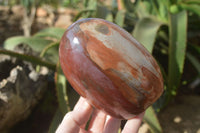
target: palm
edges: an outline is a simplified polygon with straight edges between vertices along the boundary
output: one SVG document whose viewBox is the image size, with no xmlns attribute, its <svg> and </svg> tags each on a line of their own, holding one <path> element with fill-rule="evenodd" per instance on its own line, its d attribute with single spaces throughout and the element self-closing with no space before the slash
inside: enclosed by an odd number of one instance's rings
<svg viewBox="0 0 200 133">
<path fill-rule="evenodd" d="M 61 124 L 57 130 L 56 133 L 112 133 L 117 133 L 119 129 L 121 121 L 120 119 L 117 119 L 105 114 L 105 113 L 102 112 L 92 108 L 92 106 L 88 104 L 84 98 L 80 98 L 73 111 L 68 113 L 67 114 L 63 120 Z M 142 114 L 134 118 L 135 119 L 128 120 L 122 132 L 123 133 L 137 133 L 138 130 L 142 120 L 144 113 L 142 113 Z M 87 123 L 90 118 L 91 116 L 91 118 L 87 131 L 85 129 Z"/>
</svg>

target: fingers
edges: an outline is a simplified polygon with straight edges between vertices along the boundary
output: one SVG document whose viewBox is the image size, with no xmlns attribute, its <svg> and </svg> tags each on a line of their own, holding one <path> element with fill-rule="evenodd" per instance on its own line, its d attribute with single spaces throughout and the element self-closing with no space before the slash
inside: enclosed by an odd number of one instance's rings
<svg viewBox="0 0 200 133">
<path fill-rule="evenodd" d="M 66 114 L 63 120 L 57 130 L 56 133 L 86 133 L 86 130 L 85 132 L 84 128 L 90 117 L 92 114 L 92 116 L 88 130 L 89 132 L 98 133 L 117 133 L 121 123 L 121 120 L 119 119 L 114 118 L 108 115 L 104 114 L 104 112 L 96 110 L 93 111 L 93 110 L 92 106 L 89 104 L 87 102 L 84 98 L 81 97 L 75 106 L 73 111 Z M 128 120 L 122 132 L 123 133 L 137 133 L 143 118 L 144 114 L 143 112 L 142 114 L 141 114 L 130 120 Z"/>
<path fill-rule="evenodd" d="M 74 108 L 72 112 L 74 114 L 72 115 L 74 120 L 80 127 L 84 127 L 87 122 L 89 119 L 92 113 L 93 109 L 91 105 L 82 97 L 80 97 L 79 101 L 77 103 Z"/>
<path fill-rule="evenodd" d="M 121 120 L 116 118 L 110 117 L 112 116 L 107 115 L 107 119 L 105 124 L 104 131 L 103 133 L 117 133 L 121 124 Z"/>
<path fill-rule="evenodd" d="M 92 114 L 93 109 L 92 106 L 87 103 L 85 99 L 81 97 L 75 106 L 74 110 L 72 112 L 68 112 L 65 116 L 63 120 L 59 126 L 56 132 L 57 133 L 72 133 L 85 132 L 79 128 L 85 126 L 85 125 L 89 119 L 91 114 Z"/>
<path fill-rule="evenodd" d="M 74 132 L 78 133 L 79 131 L 79 127 L 75 121 L 73 120 L 72 116 L 72 112 L 70 112 L 66 114 L 63 120 L 56 131 L 56 133 L 74 133 Z"/>
<path fill-rule="evenodd" d="M 138 133 L 139 128 L 141 124 L 144 114 L 144 112 L 142 113 L 141 114 L 137 116 L 132 119 L 128 120 L 123 130 L 122 129 L 122 133 Z"/>
<path fill-rule="evenodd" d="M 92 118 L 91 118 L 88 130 L 89 132 L 98 133 L 102 133 L 102 132 L 104 128 L 106 118 L 106 114 L 103 112 L 98 110 L 94 110 L 93 115 L 92 113 Z"/>
<path fill-rule="evenodd" d="M 93 114 L 92 115 L 92 119 L 91 119 L 88 131 L 94 133 L 117 133 L 121 123 L 121 120 L 119 119 L 117 119 L 105 114 L 105 113 L 101 111 L 95 110 Z"/>
</svg>

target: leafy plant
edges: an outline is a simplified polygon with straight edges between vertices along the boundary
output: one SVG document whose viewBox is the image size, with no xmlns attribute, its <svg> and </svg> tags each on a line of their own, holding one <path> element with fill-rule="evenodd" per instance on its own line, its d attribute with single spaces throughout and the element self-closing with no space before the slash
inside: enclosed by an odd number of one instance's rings
<svg viewBox="0 0 200 133">
<path fill-rule="evenodd" d="M 160 65 L 163 74 L 165 86 L 165 91 L 163 95 L 154 105 L 147 110 L 145 115 L 144 120 L 151 128 L 151 132 L 158 133 L 162 132 L 162 129 L 156 116 L 156 112 L 168 104 L 178 92 L 184 68 L 185 58 L 189 60 L 196 70 L 198 74 L 196 78 L 200 77 L 199 61 L 196 55 L 200 55 L 200 47 L 194 42 L 188 42 L 187 40 L 195 36 L 199 31 L 195 29 L 200 28 L 200 23 L 195 21 L 198 21 L 200 14 L 200 2 L 197 0 L 139 0 L 132 2 L 128 0 L 122 0 L 114 1 L 110 8 L 96 0 L 85 0 L 83 3 L 84 7 L 74 19 L 74 21 L 82 17 L 84 18 L 93 17 L 102 18 L 115 23 L 122 27 L 128 31 L 154 55 Z M 51 125 L 50 132 L 54 132 L 59 120 L 63 117 L 64 114 L 70 110 L 68 98 L 66 91 L 67 83 L 59 66 L 58 59 L 58 47 L 60 39 L 64 32 L 64 29 L 54 28 L 50 28 L 43 30 L 30 37 L 21 36 L 9 38 L 5 41 L 4 46 L 5 50 L 0 50 L 0 53 L 11 55 L 40 65 L 44 65 L 51 69 L 55 72 L 55 81 L 59 107 Z M 19 44 L 24 43 L 30 46 L 39 53 L 39 57 L 35 57 L 19 54 L 12 51 L 15 45 Z M 189 22 L 196 23 L 193 25 Z M 162 60 L 164 56 L 166 60 Z"/>
<path fill-rule="evenodd" d="M 165 82 L 165 92 L 163 95 L 154 106 L 158 110 L 159 110 L 168 104 L 173 98 L 177 93 L 181 82 L 181 78 L 184 69 L 185 57 L 189 59 L 194 66 L 198 73 L 199 69 L 198 67 L 199 62 L 197 58 L 189 53 L 192 53 L 186 49 L 188 42 L 187 43 L 188 36 L 187 34 L 190 29 L 188 29 L 188 17 L 200 16 L 199 12 L 200 8 L 200 2 L 197 0 L 168 0 L 170 1 L 162 0 L 137 0 L 134 2 L 127 0 L 118 0 L 118 6 L 117 11 L 115 4 L 112 8 L 107 8 L 100 3 L 94 4 L 87 4 L 95 1 L 88 0 L 85 7 L 88 8 L 88 5 L 92 5 L 92 13 L 81 12 L 78 17 L 97 17 L 105 19 L 110 18 L 109 21 L 111 21 L 126 29 L 141 43 L 151 52 L 163 56 L 167 57 L 168 61 L 164 61 L 158 57 L 155 56 L 160 65 L 163 75 Z M 154 112 L 152 107 L 147 112 L 145 116 L 146 121 L 150 126 L 153 132 L 160 132 L 162 131 L 157 120 L 155 119 L 156 115 L 149 115 Z M 98 11 L 104 10 L 103 15 Z M 198 47 L 194 49 L 199 49 L 199 46 L 195 45 L 193 46 Z M 147 121 L 151 119 L 153 121 Z M 157 126 L 157 129 L 153 128 Z"/>
<path fill-rule="evenodd" d="M 77 5 L 82 1 L 80 0 L 63 0 L 62 3 L 64 6 L 72 8 L 70 7 L 77 7 Z"/>
</svg>

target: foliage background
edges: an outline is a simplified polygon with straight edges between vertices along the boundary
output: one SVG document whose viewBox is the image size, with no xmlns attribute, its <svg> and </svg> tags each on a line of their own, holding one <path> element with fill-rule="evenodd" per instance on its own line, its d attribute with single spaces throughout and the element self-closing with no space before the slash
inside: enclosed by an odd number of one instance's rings
<svg viewBox="0 0 200 133">
<path fill-rule="evenodd" d="M 20 58 L 29 61 L 38 65 L 37 68 L 39 71 L 39 65 L 43 65 L 52 70 L 49 82 L 53 85 L 52 90 L 48 91 L 39 108 L 40 113 L 50 112 L 50 117 L 54 113 L 54 118 L 49 118 L 50 123 L 46 125 L 49 129 L 49 133 L 54 131 L 65 113 L 72 109 L 78 97 L 66 80 L 59 65 L 58 54 L 58 48 L 60 39 L 66 29 L 52 27 L 44 29 L 31 35 L 31 28 L 35 18 L 36 9 L 43 5 L 52 5 L 55 9 L 63 6 L 78 10 L 78 13 L 74 16 L 73 21 L 83 18 L 93 17 L 98 18 L 102 18 L 115 23 L 122 27 L 131 34 L 150 51 L 159 63 L 164 78 L 165 86 L 165 91 L 161 98 L 151 107 L 147 111 L 144 120 L 150 127 L 151 132 L 163 132 L 157 117 L 156 117 L 160 110 L 164 110 L 175 97 L 182 91 L 178 88 L 184 88 L 184 86 L 190 86 L 196 83 L 195 87 L 199 87 L 200 65 L 199 59 L 200 53 L 199 35 L 200 23 L 200 2 L 197 0 L 137 0 L 133 1 L 129 0 L 114 0 L 107 5 L 105 1 L 99 0 L 74 0 L 76 1 L 68 0 L 56 1 L 46 0 L 41 1 L 25 0 L 2 0 L 0 3 L 3 5 L 8 5 L 12 7 L 13 5 L 20 4 L 25 7 L 25 11 L 23 17 L 22 27 L 24 31 L 24 36 L 19 36 L 11 37 L 5 40 L 3 47 L 0 51 L 1 54 L 6 54 Z M 37 58 L 29 55 L 23 55 L 12 51 L 15 45 L 20 44 L 21 42 L 30 46 L 39 53 Z M 184 69 L 185 65 L 188 61 L 190 71 Z M 195 71 L 195 74 L 190 75 L 191 71 Z M 57 99 L 54 99 L 55 94 Z"/>
</svg>

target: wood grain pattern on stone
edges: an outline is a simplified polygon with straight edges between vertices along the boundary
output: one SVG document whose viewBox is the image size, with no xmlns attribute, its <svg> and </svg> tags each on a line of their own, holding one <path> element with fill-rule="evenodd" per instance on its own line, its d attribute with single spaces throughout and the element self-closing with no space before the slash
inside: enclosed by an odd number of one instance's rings
<svg viewBox="0 0 200 133">
<path fill-rule="evenodd" d="M 118 118 L 129 119 L 142 112 L 155 102 L 161 95 L 163 91 L 163 79 L 158 65 L 155 60 L 149 52 L 127 32 L 118 26 L 110 22 L 101 19 L 93 18 L 88 19 L 82 19 L 71 25 L 63 35 L 60 45 L 59 53 L 61 66 L 65 75 L 72 86 L 80 95 L 84 97 L 95 107 L 102 110 L 110 115 Z"/>
</svg>

